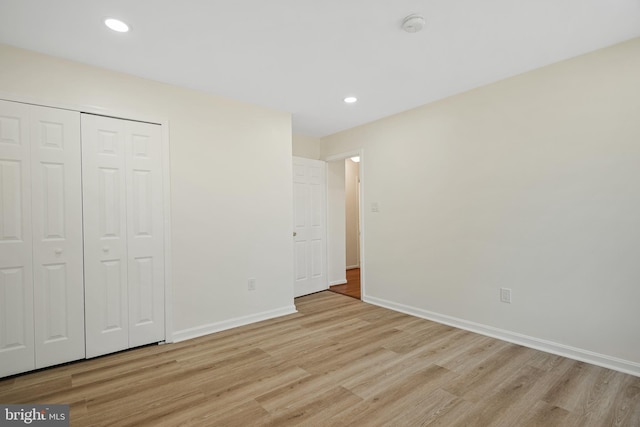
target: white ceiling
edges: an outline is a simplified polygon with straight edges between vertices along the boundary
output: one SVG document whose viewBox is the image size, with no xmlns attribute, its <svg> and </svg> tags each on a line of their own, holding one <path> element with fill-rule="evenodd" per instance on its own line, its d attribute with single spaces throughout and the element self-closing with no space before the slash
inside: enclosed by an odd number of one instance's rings
<svg viewBox="0 0 640 427">
<path fill-rule="evenodd" d="M 640 0 L 181 0 L 0 0 L 0 42 L 181 86 L 188 87 L 293 113 L 294 132 L 315 136 L 324 136 L 538 67 L 640 36 Z M 414 12 L 424 15 L 427 25 L 421 33 L 409 34 L 401 31 L 401 19 Z M 124 20 L 132 27 L 128 34 L 113 33 L 101 23 L 108 16 Z M 360 101 L 354 105 L 343 104 L 346 95 L 356 95 Z"/>
</svg>

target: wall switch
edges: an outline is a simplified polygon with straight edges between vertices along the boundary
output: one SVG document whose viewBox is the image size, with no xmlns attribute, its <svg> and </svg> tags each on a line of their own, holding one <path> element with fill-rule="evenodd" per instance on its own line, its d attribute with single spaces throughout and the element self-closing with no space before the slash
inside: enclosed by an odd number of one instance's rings
<svg viewBox="0 0 640 427">
<path fill-rule="evenodd" d="M 254 291 L 256 288 L 256 279 L 254 278 L 249 278 L 248 281 L 248 290 L 250 291 Z"/>
<path fill-rule="evenodd" d="M 511 289 L 507 288 L 500 288 L 500 298 L 501 302 L 507 303 L 511 303 Z"/>
</svg>

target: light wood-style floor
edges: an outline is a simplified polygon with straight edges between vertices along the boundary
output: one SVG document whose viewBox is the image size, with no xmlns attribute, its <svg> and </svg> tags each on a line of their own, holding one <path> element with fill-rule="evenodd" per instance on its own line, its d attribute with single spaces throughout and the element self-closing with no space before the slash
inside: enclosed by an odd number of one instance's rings
<svg viewBox="0 0 640 427">
<path fill-rule="evenodd" d="M 257 426 L 261 425 L 352 426 L 640 426 L 640 378 L 545 353 L 380 308 L 331 292 L 323 292 L 296 299 L 299 313 L 175 344 L 152 346 L 37 372 L 0 381 L 0 403 L 71 403 L 71 426 L 179 426 Z"/>
<path fill-rule="evenodd" d="M 361 300 L 361 287 L 360 272 L 360 268 L 355 268 L 353 269 L 346 270 L 346 278 L 347 282 L 346 284 L 338 285 L 331 286 L 329 289 L 334 292 L 353 297 Z"/>
</svg>

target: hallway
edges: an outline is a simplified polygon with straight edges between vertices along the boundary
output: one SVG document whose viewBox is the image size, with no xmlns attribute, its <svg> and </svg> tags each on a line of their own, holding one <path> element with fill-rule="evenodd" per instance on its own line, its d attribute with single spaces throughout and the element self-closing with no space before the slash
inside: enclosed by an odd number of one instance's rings
<svg viewBox="0 0 640 427">
<path fill-rule="evenodd" d="M 346 278 L 347 282 L 346 284 L 330 286 L 329 290 L 337 293 L 349 296 L 354 298 L 361 299 L 360 271 L 360 268 L 346 270 Z"/>
</svg>

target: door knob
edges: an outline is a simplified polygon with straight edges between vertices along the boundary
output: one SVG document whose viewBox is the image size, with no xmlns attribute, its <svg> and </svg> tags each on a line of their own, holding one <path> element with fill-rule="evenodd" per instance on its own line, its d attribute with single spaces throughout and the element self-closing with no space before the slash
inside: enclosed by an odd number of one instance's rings
<svg viewBox="0 0 640 427">
<path fill-rule="evenodd" d="M 294 237 L 297 236 L 297 232 L 294 231 L 293 234 Z"/>
<path fill-rule="evenodd" d="M 102 248 L 103 252 L 107 253 L 105 252 L 109 252 L 110 248 L 108 246 L 105 246 Z"/>
<path fill-rule="evenodd" d="M 55 248 L 54 251 L 55 254 L 58 255 L 62 254 L 63 250 L 62 248 Z"/>
</svg>

